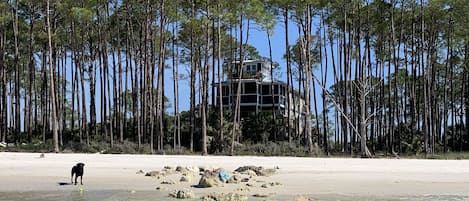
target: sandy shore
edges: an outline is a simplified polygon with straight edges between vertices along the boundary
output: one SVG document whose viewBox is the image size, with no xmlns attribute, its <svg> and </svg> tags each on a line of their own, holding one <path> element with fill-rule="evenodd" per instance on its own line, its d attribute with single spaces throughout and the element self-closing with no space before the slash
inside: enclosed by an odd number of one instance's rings
<svg viewBox="0 0 469 201">
<path fill-rule="evenodd" d="M 222 167 L 230 172 L 240 166 L 249 165 L 262 166 L 268 168 L 279 167 L 279 172 L 272 177 L 258 177 L 256 186 L 250 188 L 249 194 L 259 194 L 263 195 L 274 194 L 280 197 L 284 196 L 309 195 L 333 195 L 377 197 L 394 197 L 442 195 L 469 196 L 469 160 L 419 160 L 397 159 L 343 159 L 321 158 L 266 157 L 242 156 L 238 157 L 222 156 L 179 156 L 157 155 L 114 155 L 92 154 L 45 154 L 45 158 L 41 158 L 39 153 L 0 153 L 0 192 L 6 192 L 19 191 L 23 192 L 34 191 L 68 191 L 82 188 L 88 191 L 105 191 L 109 190 L 128 191 L 156 191 L 156 186 L 166 190 L 182 188 L 189 188 L 199 195 L 218 191 L 226 192 L 235 191 L 244 184 L 228 184 L 224 187 L 206 188 L 207 189 L 189 187 L 198 183 L 198 177 L 190 183 L 179 183 L 163 186 L 157 178 L 146 177 L 142 174 L 135 174 L 140 170 L 147 172 L 153 170 L 160 170 L 165 166 L 201 166 Z M 58 182 L 70 182 L 70 168 L 79 161 L 85 163 L 84 186 L 75 186 L 71 185 L 59 186 Z M 260 188 L 261 182 L 278 182 L 282 185 L 266 188 Z M 167 179 L 179 180 L 175 177 Z"/>
</svg>

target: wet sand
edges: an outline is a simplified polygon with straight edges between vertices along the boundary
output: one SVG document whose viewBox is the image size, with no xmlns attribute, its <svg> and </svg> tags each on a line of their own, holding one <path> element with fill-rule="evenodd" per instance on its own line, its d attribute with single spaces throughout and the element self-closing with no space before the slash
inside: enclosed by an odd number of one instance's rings
<svg viewBox="0 0 469 201">
<path fill-rule="evenodd" d="M 180 156 L 158 155 L 115 155 L 93 154 L 46 154 L 42 159 L 38 153 L 9 153 L 1 152 L 0 157 L 0 200 L 148 200 L 156 198 L 166 199 L 170 190 L 186 188 L 191 189 L 198 197 L 214 192 L 234 192 L 247 195 L 250 200 L 293 200 L 294 196 L 303 195 L 315 200 L 469 200 L 469 160 L 424 160 L 394 159 L 347 159 L 325 158 L 267 157 L 243 156 L 238 157 L 222 156 Z M 221 167 L 230 172 L 243 165 L 262 166 L 266 168 L 279 167 L 278 173 L 270 177 L 257 177 L 253 187 L 246 188 L 244 184 L 227 184 L 223 187 L 203 188 L 190 187 L 198 183 L 198 176 L 188 183 L 178 182 L 180 176 L 172 175 L 163 179 L 177 181 L 174 185 L 161 184 L 162 179 L 146 177 L 142 174 L 135 174 L 140 170 L 145 171 L 160 170 L 165 166 L 212 167 L 216 168 Z M 70 168 L 79 161 L 85 163 L 84 185 L 59 185 L 59 183 L 70 183 Z M 262 189 L 261 183 L 278 182 L 282 185 Z M 254 194 L 269 196 L 265 198 L 252 197 Z M 36 198 L 30 199 L 26 196 Z"/>
</svg>

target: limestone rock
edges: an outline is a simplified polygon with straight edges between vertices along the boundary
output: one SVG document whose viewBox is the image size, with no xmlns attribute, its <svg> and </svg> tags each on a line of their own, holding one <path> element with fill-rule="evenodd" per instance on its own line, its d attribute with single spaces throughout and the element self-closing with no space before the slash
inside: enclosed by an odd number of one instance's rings
<svg viewBox="0 0 469 201">
<path fill-rule="evenodd" d="M 199 181 L 198 187 L 202 188 L 206 188 L 218 186 L 223 186 L 223 183 L 219 180 L 218 176 L 203 175 Z"/>
<path fill-rule="evenodd" d="M 227 182 L 228 183 L 232 183 L 236 184 L 242 181 L 242 180 L 241 176 L 237 175 L 233 175 Z"/>
<path fill-rule="evenodd" d="M 165 180 L 160 183 L 163 184 L 171 185 L 175 184 L 175 182 L 171 180 Z"/>
<path fill-rule="evenodd" d="M 186 189 L 182 189 L 184 190 L 175 190 L 169 193 L 169 196 L 174 198 L 181 199 L 190 199 L 195 198 L 195 195 L 193 191 Z"/>
<path fill-rule="evenodd" d="M 191 182 L 192 180 L 192 178 L 188 176 L 182 176 L 179 181 L 182 182 Z"/>
<path fill-rule="evenodd" d="M 247 196 L 234 193 L 226 193 L 228 194 L 222 193 L 212 193 L 212 194 L 202 197 L 202 200 L 205 201 L 247 201 L 248 199 L 248 197 Z"/>
<path fill-rule="evenodd" d="M 180 172 L 184 171 L 186 169 L 181 166 L 177 166 L 175 170 L 175 171 Z"/>
<path fill-rule="evenodd" d="M 149 172 L 148 172 L 144 175 L 147 176 L 155 177 L 161 174 L 160 173 L 159 171 L 151 171 Z"/>
<path fill-rule="evenodd" d="M 273 168 L 271 169 L 264 169 L 263 167 L 251 166 L 243 166 L 236 169 L 235 172 L 238 172 L 243 174 L 247 174 L 251 176 L 271 176 L 276 173 L 277 170 Z M 255 175 L 253 173 L 254 171 Z"/>
</svg>

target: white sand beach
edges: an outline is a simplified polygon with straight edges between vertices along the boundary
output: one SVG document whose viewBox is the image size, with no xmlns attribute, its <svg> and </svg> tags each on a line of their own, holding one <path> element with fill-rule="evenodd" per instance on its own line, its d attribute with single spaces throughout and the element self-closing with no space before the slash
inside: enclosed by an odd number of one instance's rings
<svg viewBox="0 0 469 201">
<path fill-rule="evenodd" d="M 203 167 L 221 167 L 228 171 L 232 171 L 238 167 L 246 165 L 262 166 L 266 168 L 278 167 L 278 173 L 269 177 L 258 177 L 253 187 L 249 187 L 249 192 L 238 192 L 250 195 L 256 194 L 267 195 L 274 197 L 293 197 L 299 195 L 317 196 L 336 195 L 363 197 L 403 197 L 439 195 L 469 196 L 469 160 L 421 160 L 399 159 L 352 159 L 318 158 L 274 157 L 239 156 L 183 156 L 161 155 L 116 155 L 94 154 L 62 154 L 46 153 L 43 159 L 39 153 L 8 153 L 2 152 L 0 156 L 0 192 L 57 191 L 70 191 L 79 188 L 89 191 L 102 191 L 106 190 L 127 191 L 155 191 L 158 186 L 163 192 L 181 188 L 189 188 L 199 195 L 207 194 L 211 192 L 232 192 L 245 187 L 245 184 L 227 184 L 223 187 L 197 188 L 190 186 L 197 184 L 200 177 L 194 178 L 192 182 L 186 183 L 178 182 L 180 178 L 176 176 L 166 178 L 177 182 L 173 185 L 161 185 L 161 180 L 135 173 L 141 170 L 148 172 L 154 170 L 161 170 L 164 166 Z M 84 185 L 59 185 L 58 182 L 70 182 L 70 168 L 78 162 L 85 162 Z M 282 185 L 266 188 L 260 187 L 263 182 L 278 182 Z"/>
</svg>

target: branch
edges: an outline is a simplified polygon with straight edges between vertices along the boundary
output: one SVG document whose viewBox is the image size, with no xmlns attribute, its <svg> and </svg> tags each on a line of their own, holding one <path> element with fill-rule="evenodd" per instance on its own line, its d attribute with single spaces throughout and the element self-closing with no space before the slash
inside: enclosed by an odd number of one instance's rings
<svg viewBox="0 0 469 201">
<path fill-rule="evenodd" d="M 382 110 L 383 108 L 384 110 L 384 106 L 380 108 L 375 111 L 374 113 L 369 115 L 366 119 L 367 122 L 371 117 L 375 116 L 377 112 Z"/>
<path fill-rule="evenodd" d="M 318 84 L 323 90 L 325 93 L 331 100 L 335 107 L 342 115 L 345 119 L 347 123 L 353 130 L 360 139 L 361 137 L 361 135 L 357 129 L 349 118 L 337 103 L 333 97 L 324 86 L 320 81 L 314 74 L 315 73 L 311 73 L 313 78 L 314 79 L 315 79 Z M 366 145 L 365 148 L 366 155 L 371 157 L 371 153 Z"/>
</svg>

